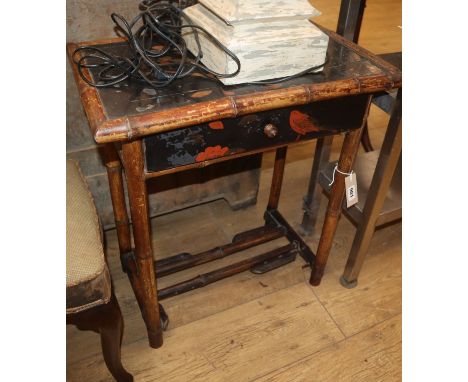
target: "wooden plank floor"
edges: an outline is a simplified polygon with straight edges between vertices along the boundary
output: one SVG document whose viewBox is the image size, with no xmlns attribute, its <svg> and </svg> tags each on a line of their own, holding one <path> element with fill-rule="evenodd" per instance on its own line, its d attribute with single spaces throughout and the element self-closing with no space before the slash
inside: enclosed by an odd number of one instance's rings
<svg viewBox="0 0 468 382">
<path fill-rule="evenodd" d="M 328 265 L 321 286 L 312 289 L 307 282 L 310 270 L 304 268 L 302 259 L 269 273 L 259 276 L 246 272 L 198 290 L 163 301 L 170 318 L 170 326 L 164 337 L 164 346 L 157 350 L 148 348 L 143 322 L 126 276 L 121 272 L 115 231 L 106 232 L 108 261 L 126 324 L 122 352 L 123 364 L 139 381 L 401 381 L 401 222 L 378 230 L 374 237 L 356 289 L 346 290 L 338 283 L 356 230 L 344 216 L 340 222 Z M 263 161 L 258 205 L 233 213 L 223 199 L 156 218 L 152 222 L 155 257 L 160 258 L 184 251 L 197 252 L 230 241 L 233 234 L 261 224 L 272 174 L 273 153 L 267 153 Z M 401 50 L 401 1 L 385 0 L 369 0 L 361 38 L 362 45 L 377 53 Z M 112 381 L 102 359 L 99 338 L 95 333 L 78 331 L 70 325 L 67 329 L 67 381 Z M 280 209 L 294 227 L 298 228 L 302 215 L 301 206 L 310 171 L 314 143 L 301 143 L 289 149 Z M 389 116 L 373 106 L 370 116 L 371 138 L 375 147 L 380 147 Z M 337 0 L 313 0 L 313 4 L 324 13 L 317 21 L 330 28 L 335 29 L 339 4 Z M 158 284 L 162 287 L 232 262 L 232 257 L 163 278 Z M 236 260 L 275 246 L 282 240 L 235 255 Z M 343 139 L 339 136 L 334 143 L 332 159 L 336 159 Z M 316 251 L 319 234 L 315 233 L 305 240 Z M 323 196 L 318 231 L 322 223 L 327 199 Z"/>
</svg>

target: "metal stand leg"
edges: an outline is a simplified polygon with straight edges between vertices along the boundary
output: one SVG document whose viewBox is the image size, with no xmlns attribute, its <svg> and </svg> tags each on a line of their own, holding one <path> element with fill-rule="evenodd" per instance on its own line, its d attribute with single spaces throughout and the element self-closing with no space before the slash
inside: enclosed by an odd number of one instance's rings
<svg viewBox="0 0 468 382">
<path fill-rule="evenodd" d="M 341 3 L 337 28 L 337 33 L 342 36 L 351 41 L 358 43 L 364 12 L 366 5 L 366 0 L 342 0 Z M 367 121 L 361 137 L 361 142 L 366 152 L 373 151 L 368 130 Z"/>
<path fill-rule="evenodd" d="M 366 0 L 342 0 L 340 8 L 338 24 L 337 29 L 337 33 L 349 40 L 357 43 L 358 42 L 364 10 L 366 4 Z"/>
<path fill-rule="evenodd" d="M 375 230 L 375 225 L 380 212 L 382 208 L 398 162 L 401 157 L 402 141 L 402 131 L 401 118 L 402 112 L 401 89 L 400 89 L 394 106 L 376 167 L 363 212 L 363 216 L 357 230 L 347 262 L 344 273 L 340 280 L 341 284 L 347 288 L 351 288 L 357 286 L 357 279 L 361 269 L 363 262 L 368 251 L 371 239 Z"/>
<path fill-rule="evenodd" d="M 144 158 L 141 141 L 134 141 L 132 142 L 124 143 L 122 147 L 123 159 L 127 181 L 128 194 L 133 227 L 134 243 L 135 245 L 134 256 L 130 256 L 127 263 L 129 277 L 147 328 L 148 335 L 150 346 L 154 348 L 158 348 L 163 344 L 162 329 L 160 319 L 160 313 L 157 295 L 157 290 L 151 244 L 146 184 L 144 174 Z"/>
</svg>

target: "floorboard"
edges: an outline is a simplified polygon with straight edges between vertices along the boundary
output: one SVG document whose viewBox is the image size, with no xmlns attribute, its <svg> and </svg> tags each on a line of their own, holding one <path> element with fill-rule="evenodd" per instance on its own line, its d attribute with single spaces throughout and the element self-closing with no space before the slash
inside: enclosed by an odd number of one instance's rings
<svg viewBox="0 0 468 382">
<path fill-rule="evenodd" d="M 301 382 L 350 381 L 356 382 L 381 381 L 401 381 L 401 316 L 397 315 L 385 321 L 355 335 L 323 349 L 306 358 L 286 367 L 280 368 L 262 377 L 255 379 L 255 382 L 287 382 L 292 381 Z"/>
</svg>

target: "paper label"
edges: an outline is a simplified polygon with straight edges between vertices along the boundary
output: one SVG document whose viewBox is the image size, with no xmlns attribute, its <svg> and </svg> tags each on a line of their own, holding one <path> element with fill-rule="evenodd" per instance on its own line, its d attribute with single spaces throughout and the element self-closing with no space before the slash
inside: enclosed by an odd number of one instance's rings
<svg viewBox="0 0 468 382">
<path fill-rule="evenodd" d="M 345 188 L 346 194 L 347 208 L 351 207 L 352 206 L 358 202 L 357 178 L 356 174 L 352 172 L 352 174 L 346 177 L 345 180 Z"/>
</svg>

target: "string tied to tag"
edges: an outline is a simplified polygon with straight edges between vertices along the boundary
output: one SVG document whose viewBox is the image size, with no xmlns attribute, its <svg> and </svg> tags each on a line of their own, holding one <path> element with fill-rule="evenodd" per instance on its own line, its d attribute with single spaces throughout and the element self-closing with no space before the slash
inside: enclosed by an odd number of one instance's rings
<svg viewBox="0 0 468 382">
<path fill-rule="evenodd" d="M 329 186 L 332 186 L 335 180 L 335 173 L 337 172 L 343 175 L 349 176 L 351 177 L 350 179 L 352 182 L 352 176 L 354 172 L 355 171 L 352 171 L 349 173 L 344 172 L 338 169 L 338 163 L 336 163 L 333 171 L 332 180 Z"/>
</svg>

